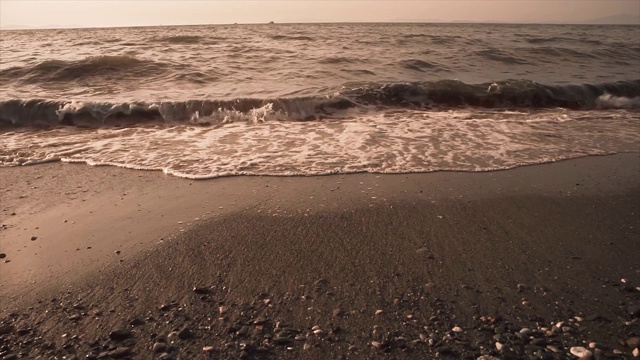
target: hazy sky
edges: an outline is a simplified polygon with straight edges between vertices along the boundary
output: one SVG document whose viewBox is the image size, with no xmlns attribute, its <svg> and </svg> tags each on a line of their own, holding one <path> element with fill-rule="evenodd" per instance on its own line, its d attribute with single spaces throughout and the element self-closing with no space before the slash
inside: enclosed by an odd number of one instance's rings
<svg viewBox="0 0 640 360">
<path fill-rule="evenodd" d="M 285 22 L 413 21 L 461 21 L 538 22 L 578 22 L 594 18 L 622 14 L 637 16 L 640 23 L 640 0 L 508 0 L 496 1 L 492 0 L 404 1 L 378 1 L 354 0 L 330 1 L 326 0 L 250 1 L 227 1 L 205 0 L 196 1 L 120 0 L 78 0 L 64 1 L 44 0 L 0 0 L 0 26 L 24 25 L 33 27 L 64 26 L 98 27 L 109 26 L 192 24 Z"/>
</svg>

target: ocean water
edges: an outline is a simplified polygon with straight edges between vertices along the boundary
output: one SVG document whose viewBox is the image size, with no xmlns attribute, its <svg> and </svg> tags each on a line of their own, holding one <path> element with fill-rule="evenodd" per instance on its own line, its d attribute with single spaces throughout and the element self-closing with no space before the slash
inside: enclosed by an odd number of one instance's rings
<svg viewBox="0 0 640 360">
<path fill-rule="evenodd" d="M 234 175 L 306 175 L 361 172 L 394 173 L 440 171 L 488 171 L 591 155 L 640 151 L 640 26 L 510 25 L 484 24 L 260 24 L 130 28 L 0 31 L 0 166 L 19 166 L 58 161 L 162 171 L 177 176 L 195 179 Z"/>
</svg>

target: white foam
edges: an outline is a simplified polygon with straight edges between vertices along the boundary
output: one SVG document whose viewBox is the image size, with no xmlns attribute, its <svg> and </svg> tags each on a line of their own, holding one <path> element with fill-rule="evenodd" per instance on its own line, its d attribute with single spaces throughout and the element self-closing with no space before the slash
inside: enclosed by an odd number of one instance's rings
<svg viewBox="0 0 640 360">
<path fill-rule="evenodd" d="M 640 108 L 640 97 L 635 97 L 631 98 L 620 96 L 621 97 L 611 95 L 607 93 L 600 96 L 596 99 L 596 105 L 598 109 L 636 109 Z"/>
<path fill-rule="evenodd" d="M 143 170 L 155 170 L 185 178 L 200 179 L 234 175 L 272 175 L 283 176 L 365 172 L 388 173 L 423 172 L 443 170 L 466 171 L 487 171 L 590 155 L 640 150 L 640 112 L 630 110 L 567 112 L 556 110 L 506 112 L 482 110 L 446 111 L 404 111 L 349 114 L 340 120 L 300 122 L 280 121 L 269 104 L 245 116 L 230 111 L 224 125 L 209 126 L 189 125 L 151 125 L 126 128 L 108 128 L 88 129 L 60 128 L 52 130 L 7 132 L 0 139 L 0 163 L 6 166 L 27 165 L 53 161 L 82 162 L 96 166 L 108 165 Z M 206 118 L 198 117 L 195 122 L 207 122 Z"/>
</svg>

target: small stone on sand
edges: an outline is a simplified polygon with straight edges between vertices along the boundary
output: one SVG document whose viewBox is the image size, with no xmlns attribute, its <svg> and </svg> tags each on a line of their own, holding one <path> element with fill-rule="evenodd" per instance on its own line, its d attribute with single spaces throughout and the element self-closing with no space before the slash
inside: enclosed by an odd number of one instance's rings
<svg viewBox="0 0 640 360">
<path fill-rule="evenodd" d="M 570 353 L 575 356 L 581 359 L 589 359 L 593 356 L 592 355 L 591 351 L 590 351 L 585 348 L 580 346 L 575 346 L 577 347 L 571 347 L 570 349 Z"/>
<path fill-rule="evenodd" d="M 156 342 L 153 346 L 152 351 L 155 353 L 159 353 L 165 351 L 167 348 L 167 344 L 162 342 Z"/>
<path fill-rule="evenodd" d="M 109 334 L 109 338 L 112 340 L 117 341 L 121 341 L 131 337 L 132 334 L 130 330 L 126 329 L 118 329 L 111 331 Z"/>
<path fill-rule="evenodd" d="M 626 340 L 627 347 L 633 348 L 640 347 L 640 337 L 632 337 Z"/>
</svg>

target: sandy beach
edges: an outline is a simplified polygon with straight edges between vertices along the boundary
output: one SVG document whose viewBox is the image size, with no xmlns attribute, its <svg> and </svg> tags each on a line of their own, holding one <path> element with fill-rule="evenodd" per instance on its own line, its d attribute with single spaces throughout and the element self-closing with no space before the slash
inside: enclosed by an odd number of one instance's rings
<svg viewBox="0 0 640 360">
<path fill-rule="evenodd" d="M 588 352 L 598 358 L 630 358 L 637 356 L 640 337 L 640 264 L 637 253 L 640 236 L 640 153 L 631 153 L 578 159 L 495 172 L 475 173 L 448 172 L 388 175 L 362 174 L 309 177 L 234 177 L 195 182 L 150 172 L 60 163 L 0 169 L 0 330 L 0 358 L 89 358 L 192 359 L 225 358 L 330 359 L 408 358 L 493 359 L 574 359 Z"/>
</svg>

